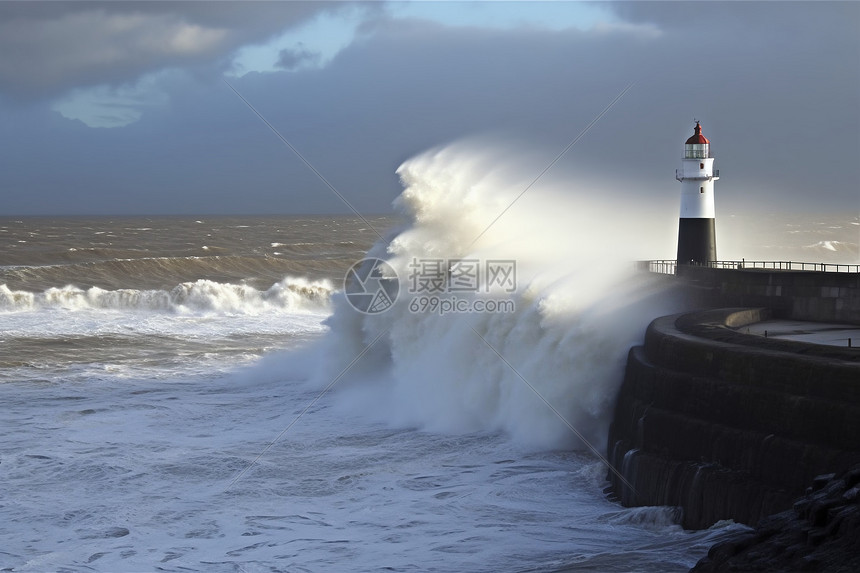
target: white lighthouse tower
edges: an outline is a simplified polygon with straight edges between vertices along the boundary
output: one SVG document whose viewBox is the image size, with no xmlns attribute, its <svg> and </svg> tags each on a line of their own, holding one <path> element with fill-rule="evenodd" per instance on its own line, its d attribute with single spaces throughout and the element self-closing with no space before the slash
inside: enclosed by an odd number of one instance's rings
<svg viewBox="0 0 860 573">
<path fill-rule="evenodd" d="M 710 157 L 709 140 L 703 136 L 700 124 L 697 120 L 693 135 L 685 143 L 685 152 L 681 169 L 676 170 L 676 179 L 681 182 L 681 202 L 679 226 L 677 256 L 677 265 L 704 265 L 716 260 L 714 189 L 714 183 L 719 177 L 719 171 L 713 169 L 714 158 Z"/>
</svg>

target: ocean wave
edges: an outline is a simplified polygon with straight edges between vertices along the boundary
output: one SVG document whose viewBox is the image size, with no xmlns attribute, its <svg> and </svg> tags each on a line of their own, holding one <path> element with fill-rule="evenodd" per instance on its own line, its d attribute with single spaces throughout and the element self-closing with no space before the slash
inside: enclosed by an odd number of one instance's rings
<svg viewBox="0 0 860 573">
<path fill-rule="evenodd" d="M 394 305 L 380 314 L 363 315 L 353 310 L 342 292 L 333 297 L 334 310 L 321 351 L 326 358 L 317 377 L 321 387 L 336 379 L 342 406 L 400 427 L 415 427 L 444 432 L 504 432 L 527 448 L 591 448 L 602 453 L 609 418 L 629 347 L 640 342 L 649 319 L 676 311 L 676 304 L 653 277 L 633 276 L 630 261 L 637 259 L 637 250 L 655 249 L 642 238 L 654 235 L 641 230 L 648 205 L 628 205 L 628 216 L 602 194 L 586 188 L 579 193 L 549 185 L 531 189 L 528 196 L 516 202 L 533 178 L 535 166 L 519 164 L 516 156 L 481 146 L 456 145 L 411 159 L 398 169 L 405 188 L 395 204 L 410 222 L 378 243 L 367 255 L 385 259 L 400 277 L 401 292 Z M 450 313 L 416 312 L 409 279 L 417 260 L 508 260 L 516 262 L 517 285 L 514 292 L 493 295 L 514 304 L 514 313 Z M 474 292 L 456 293 L 459 298 L 472 301 L 485 296 L 486 274 Z"/>
<path fill-rule="evenodd" d="M 681 508 L 668 506 L 648 506 L 644 507 L 627 508 L 614 514 L 607 515 L 609 523 L 616 526 L 625 525 L 635 525 L 644 529 L 663 532 L 668 527 L 675 526 L 679 531 L 681 528 L 678 524 L 681 518 Z"/>
<path fill-rule="evenodd" d="M 149 290 L 126 289 L 108 290 L 97 287 L 85 289 L 70 285 L 62 287 L 52 287 L 38 293 L 12 290 L 5 284 L 0 285 L 0 312 L 11 313 L 50 309 L 61 309 L 70 311 L 89 310 L 109 310 L 162 312 L 180 314 L 229 314 L 254 315 L 271 312 L 289 313 L 308 312 L 322 312 L 328 309 L 330 297 L 334 289 L 327 280 L 313 281 L 302 278 L 287 277 L 265 290 L 259 290 L 247 284 L 233 284 L 202 280 L 182 283 L 168 290 L 155 289 Z"/>
<path fill-rule="evenodd" d="M 74 247 L 60 246 L 52 246 L 37 250 L 21 250 L 3 253 L 3 260 L 11 264 L 23 264 L 31 266 L 57 265 L 94 262 L 108 260 L 113 260 L 143 258 L 147 256 L 147 251 L 143 249 L 131 248 L 122 248 L 107 246 L 78 246 Z"/>
<path fill-rule="evenodd" d="M 220 282 L 248 282 L 259 288 L 269 285 L 284 276 L 303 276 L 315 279 L 339 279 L 359 255 L 344 255 L 340 257 L 304 259 L 270 256 L 199 256 L 128 258 L 64 264 L 40 265 L 21 265 L 0 267 L 0 283 L 4 283 L 14 290 L 41 291 L 70 284 L 97 287 L 110 290 L 125 289 L 147 290 L 169 288 L 175 284 L 204 279 Z"/>
<path fill-rule="evenodd" d="M 812 244 L 803 246 L 803 249 L 819 252 L 827 251 L 833 253 L 845 253 L 856 252 L 858 249 L 858 244 L 844 241 L 834 240 L 822 240 Z"/>
</svg>

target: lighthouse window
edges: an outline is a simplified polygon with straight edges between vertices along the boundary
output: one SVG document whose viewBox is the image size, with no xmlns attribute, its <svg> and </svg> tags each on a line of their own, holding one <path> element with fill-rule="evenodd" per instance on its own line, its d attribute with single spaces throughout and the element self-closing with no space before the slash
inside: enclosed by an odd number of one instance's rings
<svg viewBox="0 0 860 573">
<path fill-rule="evenodd" d="M 708 158 L 709 154 L 708 148 L 709 148 L 708 144 L 685 144 L 685 158 L 689 158 L 700 159 Z"/>
<path fill-rule="evenodd" d="M 700 194 L 704 193 L 704 187 L 700 187 Z"/>
<path fill-rule="evenodd" d="M 704 169 L 705 168 L 704 163 L 700 163 L 700 169 Z"/>
</svg>

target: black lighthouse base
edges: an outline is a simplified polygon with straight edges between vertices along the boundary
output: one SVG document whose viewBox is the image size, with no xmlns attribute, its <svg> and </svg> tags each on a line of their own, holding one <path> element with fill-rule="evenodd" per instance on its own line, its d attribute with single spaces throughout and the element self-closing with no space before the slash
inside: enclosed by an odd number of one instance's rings
<svg viewBox="0 0 860 573">
<path fill-rule="evenodd" d="M 677 258 L 677 265 L 691 264 L 696 265 L 704 265 L 716 260 L 715 219 L 711 218 L 680 218 L 679 223 L 679 228 Z"/>
</svg>

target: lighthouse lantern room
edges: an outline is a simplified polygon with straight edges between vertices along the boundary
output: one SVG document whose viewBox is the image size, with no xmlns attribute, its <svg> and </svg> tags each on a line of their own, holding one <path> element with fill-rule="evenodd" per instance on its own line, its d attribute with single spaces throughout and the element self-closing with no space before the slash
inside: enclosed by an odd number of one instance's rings
<svg viewBox="0 0 860 573">
<path fill-rule="evenodd" d="M 685 143 L 685 150 L 681 169 L 676 170 L 676 179 L 681 182 L 681 203 L 678 238 L 677 265 L 706 265 L 716 260 L 714 189 L 714 183 L 719 177 L 719 171 L 712 168 L 714 160 L 710 155 L 710 141 L 703 135 L 700 123 L 697 120 L 693 135 Z"/>
</svg>

